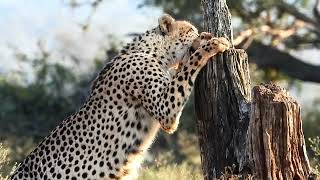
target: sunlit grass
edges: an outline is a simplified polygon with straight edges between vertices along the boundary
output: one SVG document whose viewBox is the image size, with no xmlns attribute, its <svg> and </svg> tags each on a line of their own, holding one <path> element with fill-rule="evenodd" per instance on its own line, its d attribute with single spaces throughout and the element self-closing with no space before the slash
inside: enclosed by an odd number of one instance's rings
<svg viewBox="0 0 320 180">
<path fill-rule="evenodd" d="M 165 180 L 163 179 L 172 180 L 198 180 L 203 179 L 201 171 L 199 168 L 188 164 L 189 163 L 183 163 L 181 164 L 171 164 L 157 167 L 155 166 L 149 168 L 145 168 L 141 170 L 138 180 Z"/>
<path fill-rule="evenodd" d="M 320 175 L 320 138 L 318 135 L 317 137 L 311 138 L 309 138 L 309 140 L 311 144 L 310 147 L 311 145 L 311 147 L 312 152 L 313 150 L 314 156 L 311 160 L 311 162 L 313 166 L 314 173 L 318 175 L 319 177 Z"/>
<path fill-rule="evenodd" d="M 6 177 L 3 173 L 4 172 L 3 167 L 7 164 L 9 163 L 8 154 L 9 156 L 9 149 L 4 147 L 0 142 L 0 180 L 4 180 L 7 179 L 7 175 Z"/>
</svg>

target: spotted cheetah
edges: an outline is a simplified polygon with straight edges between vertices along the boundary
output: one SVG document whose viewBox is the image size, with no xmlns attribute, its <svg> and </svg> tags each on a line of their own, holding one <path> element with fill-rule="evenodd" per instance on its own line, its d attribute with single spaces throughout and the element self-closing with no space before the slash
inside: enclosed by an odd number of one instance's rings
<svg viewBox="0 0 320 180">
<path fill-rule="evenodd" d="M 188 22 L 174 20 L 170 15 L 163 15 L 159 20 L 159 26 L 137 37 L 130 43 L 109 63 L 102 70 L 95 81 L 89 98 L 79 111 L 67 118 L 46 137 L 26 158 L 19 166 L 9 179 L 69 179 L 73 180 L 80 179 L 132 179 L 137 176 L 137 171 L 145 153 L 152 143 L 159 129 L 171 134 L 177 129 L 181 112 L 189 96 L 198 73 L 208 60 L 217 53 L 229 48 L 228 42 L 223 38 L 212 38 L 210 34 L 204 32 L 199 36 L 196 28 Z M 169 72 L 176 63 L 180 65 L 174 69 L 174 73 Z"/>
</svg>

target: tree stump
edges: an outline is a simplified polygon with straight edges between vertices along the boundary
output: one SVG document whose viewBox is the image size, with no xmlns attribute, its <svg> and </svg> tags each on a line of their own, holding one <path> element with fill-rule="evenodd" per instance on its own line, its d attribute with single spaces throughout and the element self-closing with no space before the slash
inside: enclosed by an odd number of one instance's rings
<svg viewBox="0 0 320 180">
<path fill-rule="evenodd" d="M 300 114 L 300 107 L 298 103 L 288 95 L 286 91 L 278 86 L 269 84 L 253 87 L 253 95 L 250 121 L 248 130 L 247 145 L 247 155 L 254 175 L 254 179 L 264 180 L 265 179 L 280 180 L 284 179 L 303 180 L 310 179 L 311 170 L 306 152 L 305 142 L 302 127 L 302 122 Z"/>
</svg>

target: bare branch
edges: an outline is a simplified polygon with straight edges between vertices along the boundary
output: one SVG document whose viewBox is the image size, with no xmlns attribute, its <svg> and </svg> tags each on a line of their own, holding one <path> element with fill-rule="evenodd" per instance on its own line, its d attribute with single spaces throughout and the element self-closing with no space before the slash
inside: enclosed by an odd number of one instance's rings
<svg viewBox="0 0 320 180">
<path fill-rule="evenodd" d="M 247 50 L 249 56 L 249 60 L 253 63 L 257 64 L 259 68 L 273 68 L 277 69 L 291 77 L 304 81 L 307 81 L 320 83 L 320 66 L 318 66 L 306 63 L 295 57 L 270 46 L 268 46 L 256 41 L 255 40 Z"/>
<path fill-rule="evenodd" d="M 279 4 L 279 5 L 283 10 L 292 15 L 296 18 L 310 24 L 314 27 L 314 31 L 316 31 L 320 36 L 320 23 L 316 20 L 302 13 L 295 7 L 294 6 L 283 1 L 282 0 Z"/>
<path fill-rule="evenodd" d="M 238 45 L 250 37 L 252 37 L 259 34 L 262 35 L 271 35 L 276 42 L 272 44 L 278 44 L 284 40 L 296 34 L 298 30 L 306 26 L 306 25 L 307 24 L 302 21 L 296 21 L 293 25 L 287 28 L 282 29 L 280 28 L 274 28 L 268 25 L 264 25 L 259 27 L 254 27 L 241 32 L 236 38 L 234 41 L 234 45 Z"/>
<path fill-rule="evenodd" d="M 285 44 L 287 48 L 291 49 L 308 48 L 320 47 L 320 39 L 310 36 L 305 36 L 293 35 L 288 39 L 284 41 Z"/>
</svg>

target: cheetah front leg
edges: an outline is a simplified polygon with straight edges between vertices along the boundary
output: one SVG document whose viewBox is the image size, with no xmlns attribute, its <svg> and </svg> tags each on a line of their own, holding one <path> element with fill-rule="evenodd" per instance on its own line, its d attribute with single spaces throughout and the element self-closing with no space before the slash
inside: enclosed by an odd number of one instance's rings
<svg viewBox="0 0 320 180">
<path fill-rule="evenodd" d="M 153 66 L 153 68 L 150 68 L 151 64 L 145 63 L 142 68 L 149 68 L 150 70 L 145 75 L 137 74 L 129 77 L 126 81 L 128 83 L 126 87 L 128 93 L 135 97 L 150 114 L 154 118 L 159 121 L 162 129 L 168 133 L 173 133 L 177 128 L 182 110 L 190 94 L 197 75 L 201 69 L 207 62 L 210 58 L 220 52 L 226 51 L 229 47 L 229 42 L 224 38 L 213 38 L 207 33 L 202 33 L 200 37 L 199 44 L 200 47 L 188 58 L 190 59 L 184 62 L 170 82 L 169 78 L 162 68 Z M 135 83 L 134 79 L 140 79 Z"/>
<path fill-rule="evenodd" d="M 160 114 L 167 114 L 166 118 L 160 119 L 160 122 L 162 129 L 169 133 L 173 133 L 176 129 L 178 125 L 181 112 L 192 90 L 194 82 L 198 74 L 202 67 L 206 64 L 208 60 L 219 52 L 223 52 L 228 49 L 230 45 L 228 41 L 224 38 L 213 38 L 206 40 L 208 37 L 212 37 L 206 33 L 202 33 L 200 37 L 199 48 L 190 56 L 189 61 L 186 61 L 173 79 L 163 96 L 163 98 L 169 100 L 169 105 L 159 109 L 157 109 L 163 113 Z"/>
</svg>

